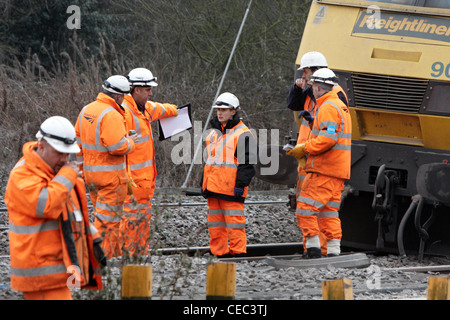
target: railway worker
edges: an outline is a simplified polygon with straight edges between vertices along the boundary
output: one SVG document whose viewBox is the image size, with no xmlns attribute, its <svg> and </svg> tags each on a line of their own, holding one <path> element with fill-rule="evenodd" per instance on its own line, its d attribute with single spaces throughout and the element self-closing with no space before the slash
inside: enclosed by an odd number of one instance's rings
<svg viewBox="0 0 450 320">
<path fill-rule="evenodd" d="M 84 178 L 89 190 L 91 200 L 95 210 L 95 226 L 101 233 L 104 239 L 102 245 L 108 259 L 122 255 L 122 245 L 119 236 L 119 230 L 123 207 L 123 203 L 127 194 L 127 190 L 129 179 L 127 173 L 127 155 L 133 152 L 138 139 L 137 134 L 129 136 L 126 125 L 126 111 L 121 105 L 125 94 L 129 93 L 130 89 L 128 81 L 124 76 L 115 75 L 108 78 L 102 85 L 103 91 L 99 93 L 96 99 L 81 110 L 75 126 L 78 143 L 80 143 L 81 149 L 78 159 L 83 162 L 83 170 Z"/>
<path fill-rule="evenodd" d="M 125 96 L 122 106 L 130 111 L 127 118 L 127 129 L 135 130 L 140 140 L 136 145 L 135 151 L 128 156 L 128 166 L 134 183 L 131 187 L 132 191 L 126 198 L 124 204 L 124 215 L 120 228 L 125 250 L 131 255 L 143 255 L 147 253 L 149 247 L 151 212 L 151 200 L 154 194 L 157 171 L 155 164 L 155 151 L 151 123 L 159 119 L 177 116 L 177 106 L 172 104 L 149 101 L 153 94 L 153 88 L 157 86 L 157 79 L 150 70 L 143 68 L 137 68 L 130 71 L 127 78 L 131 87 L 131 93 Z"/>
<path fill-rule="evenodd" d="M 340 255 L 340 240 L 342 236 L 341 224 L 338 213 L 345 180 L 350 178 L 351 162 L 351 118 L 347 107 L 333 90 L 337 80 L 334 72 L 327 68 L 318 69 L 311 77 L 310 81 L 317 105 L 314 111 L 310 137 L 303 143 L 298 144 L 292 149 L 287 151 L 288 155 L 294 156 L 304 168 L 306 174 L 298 200 L 296 214 L 304 236 L 307 258 L 316 258 L 321 257 L 321 245 L 319 235 L 322 231 L 327 241 L 327 256 Z"/>
<path fill-rule="evenodd" d="M 206 148 L 208 157 L 204 167 L 202 182 L 202 194 L 207 199 L 208 211 L 208 227 L 210 238 L 210 249 L 212 254 L 218 256 L 245 256 L 247 252 L 247 241 L 245 227 L 244 202 L 248 192 L 248 187 L 255 173 L 254 165 L 256 161 L 255 154 L 256 143 L 249 129 L 240 119 L 238 111 L 240 107 L 238 98 L 232 93 L 224 92 L 216 100 L 213 108 L 217 109 L 217 116 L 210 121 L 212 129 L 206 139 Z"/>
<path fill-rule="evenodd" d="M 301 77 L 297 79 L 290 89 L 287 100 L 287 107 L 294 111 L 294 115 L 297 123 L 298 123 L 298 131 L 297 144 L 305 143 L 311 133 L 310 127 L 312 119 L 312 113 L 317 106 L 311 85 L 307 84 L 311 76 L 314 72 L 322 68 L 327 68 L 328 66 L 327 60 L 323 54 L 319 52 L 312 51 L 304 54 L 301 59 L 300 66 L 298 69 L 303 71 Z M 295 195 L 297 199 L 299 196 L 306 173 L 299 163 L 298 169 L 297 184 Z M 346 94 L 340 86 L 336 83 L 332 89 L 344 103 L 348 108 L 348 102 Z M 323 255 L 327 254 L 326 240 L 324 235 L 320 233 L 321 249 Z M 296 214 L 297 222 L 297 226 L 301 225 Z M 305 250 L 305 239 L 303 239 L 304 248 Z"/>
<path fill-rule="evenodd" d="M 312 87 L 308 84 L 310 77 L 313 73 L 321 68 L 328 68 L 328 64 L 324 55 L 319 52 L 312 51 L 304 54 L 301 59 L 300 66 L 298 69 L 303 71 L 301 77 L 296 79 L 295 83 L 291 87 L 287 99 L 287 107 L 293 111 L 297 122 L 299 113 L 304 110 L 311 111 L 314 103 L 314 96 L 312 91 Z M 340 86 L 337 84 L 332 88 L 338 95 L 341 100 L 348 106 L 348 102 L 346 94 Z M 301 121 L 299 124 L 298 131 L 300 130 Z"/>
<path fill-rule="evenodd" d="M 64 117 L 54 116 L 45 120 L 41 125 L 36 135 L 38 141 L 27 142 L 23 147 L 23 156 L 10 173 L 5 195 L 5 200 L 9 215 L 9 238 L 11 265 L 11 288 L 23 293 L 26 300 L 72 300 L 69 284 L 83 288 L 98 289 L 102 288 L 100 263 L 104 264 L 106 260 L 100 247 L 101 238 L 98 232 L 89 222 L 86 191 L 84 181 L 79 177 L 80 171 L 76 161 L 69 161 L 69 155 L 79 152 L 73 125 Z"/>
</svg>

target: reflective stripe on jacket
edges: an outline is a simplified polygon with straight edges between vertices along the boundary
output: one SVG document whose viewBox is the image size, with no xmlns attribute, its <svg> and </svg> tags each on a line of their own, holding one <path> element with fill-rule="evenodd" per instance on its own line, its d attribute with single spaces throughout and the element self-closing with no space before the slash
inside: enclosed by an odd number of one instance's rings
<svg viewBox="0 0 450 320">
<path fill-rule="evenodd" d="M 92 184 L 101 186 L 109 184 L 114 179 L 127 179 L 126 172 L 126 155 L 134 151 L 135 145 L 133 141 L 127 135 L 125 115 L 126 111 L 121 107 L 110 97 L 103 93 L 99 93 L 97 100 L 84 107 L 80 113 L 75 128 L 78 142 L 82 151 L 83 172 L 87 185 Z"/>
<path fill-rule="evenodd" d="M 338 178 L 346 179 L 350 178 L 351 162 L 351 137 L 352 127 L 350 115 L 346 106 L 339 98 L 335 92 L 331 91 L 317 99 L 317 107 L 313 115 L 314 117 L 310 139 L 304 143 L 308 152 L 308 156 L 305 171 L 319 173 Z"/>
<path fill-rule="evenodd" d="M 204 168 L 202 190 L 233 197 L 236 184 L 238 167 L 238 157 L 234 157 L 238 147 L 238 141 L 240 136 L 245 133 L 250 131 L 246 125 L 240 120 L 235 126 L 228 130 L 224 134 L 215 129 L 206 137 L 206 146 L 208 157 Z M 248 190 L 248 186 L 244 186 L 244 190 L 243 199 L 247 196 Z M 244 150 L 238 150 L 238 152 L 244 152 Z"/>
<path fill-rule="evenodd" d="M 76 279 L 82 288 L 102 289 L 100 266 L 94 255 L 93 246 L 93 239 L 99 237 L 98 233 L 89 222 L 88 211 L 84 181 L 79 178 L 73 169 L 64 167 L 55 175 L 50 167 L 42 159 L 35 150 L 39 142 L 29 142 L 24 145 L 23 149 L 24 155 L 11 172 L 5 194 L 5 202 L 8 208 L 10 229 L 9 234 L 11 265 L 11 289 L 26 292 L 53 289 L 67 286 L 69 277 Z"/>
<path fill-rule="evenodd" d="M 147 102 L 143 114 L 137 107 L 136 103 L 131 95 L 126 95 L 122 106 L 130 111 L 126 118 L 128 130 L 132 129 L 135 130 L 139 137 L 139 141 L 136 145 L 134 152 L 128 155 L 128 165 L 133 179 L 135 183 L 143 182 L 152 188 L 157 175 L 155 163 L 154 141 L 153 140 L 151 122 L 156 120 L 175 116 L 178 114 L 176 106 L 171 104 L 163 104 L 155 102 Z"/>
</svg>

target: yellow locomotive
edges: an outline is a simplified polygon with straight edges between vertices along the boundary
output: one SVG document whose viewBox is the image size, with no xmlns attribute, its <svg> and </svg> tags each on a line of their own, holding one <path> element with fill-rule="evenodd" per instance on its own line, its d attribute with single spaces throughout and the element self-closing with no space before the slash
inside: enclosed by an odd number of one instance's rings
<svg viewBox="0 0 450 320">
<path fill-rule="evenodd" d="M 356 248 L 404 254 L 410 252 L 419 253 L 420 258 L 426 253 L 450 255 L 450 122 L 450 2 L 445 0 L 313 0 L 297 57 L 297 66 L 304 54 L 311 51 L 321 52 L 326 58 L 329 66 L 339 77 L 339 84 L 347 93 L 352 119 L 352 168 L 351 177 L 346 183 L 346 197 L 340 210 L 343 232 L 342 244 Z"/>
</svg>

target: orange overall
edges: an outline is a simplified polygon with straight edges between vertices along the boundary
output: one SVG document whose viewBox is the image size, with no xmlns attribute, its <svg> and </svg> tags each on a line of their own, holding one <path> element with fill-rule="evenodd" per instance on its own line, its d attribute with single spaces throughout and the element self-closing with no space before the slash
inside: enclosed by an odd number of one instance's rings
<svg viewBox="0 0 450 320">
<path fill-rule="evenodd" d="M 346 106 L 338 97 L 335 92 L 331 91 L 317 99 L 317 105 L 314 111 L 314 120 L 309 137 L 305 143 L 308 154 L 305 170 L 306 174 L 297 203 L 297 220 L 302 230 L 305 240 L 305 247 L 309 248 L 308 239 L 321 233 L 327 242 L 333 239 L 341 239 L 342 235 L 340 221 L 338 213 L 340 205 L 340 201 L 345 179 L 350 178 L 351 160 L 351 120 Z"/>
<path fill-rule="evenodd" d="M 246 245 L 247 241 L 245 228 L 244 203 L 245 198 L 248 192 L 248 185 L 254 173 L 253 166 L 245 164 L 247 177 L 245 182 L 242 186 L 238 186 L 239 175 L 238 173 L 240 164 L 236 155 L 240 138 L 244 139 L 250 133 L 248 127 L 243 124 L 242 121 L 235 121 L 235 124 L 224 132 L 217 130 L 211 132 L 206 139 L 206 146 L 208 157 L 204 168 L 203 177 L 202 189 L 207 198 L 208 208 L 208 226 L 210 237 L 210 249 L 212 254 L 220 256 L 230 253 L 234 255 L 247 252 Z M 234 198 L 234 188 L 237 186 L 243 188 L 244 192 L 242 196 L 238 198 Z"/>
<path fill-rule="evenodd" d="M 11 264 L 11 289 L 23 292 L 26 299 L 72 299 L 68 284 L 81 288 L 96 289 L 102 289 L 101 272 L 100 265 L 95 257 L 93 241 L 100 238 L 99 233 L 89 222 L 89 216 L 84 181 L 77 177 L 76 171 L 69 167 L 64 167 L 55 175 L 52 168 L 35 152 L 39 142 L 27 142 L 23 148 L 23 156 L 11 172 L 5 194 L 5 200 L 9 215 L 9 237 Z"/>
<path fill-rule="evenodd" d="M 160 119 L 171 117 L 177 115 L 177 106 L 170 104 L 163 104 L 149 101 L 146 103 L 144 112 L 140 111 L 136 103 L 131 95 L 125 95 L 124 101 L 121 105 L 130 111 L 127 115 L 127 130 L 135 130 L 139 138 L 134 152 L 128 155 L 128 170 L 135 184 L 132 188 L 132 194 L 126 197 L 123 208 L 124 214 L 120 227 L 120 232 L 125 250 L 131 255 L 138 254 L 142 255 L 147 253 L 149 247 L 151 212 L 151 200 L 153 196 L 155 188 L 155 181 L 157 174 L 155 163 L 155 153 L 152 132 L 151 122 Z"/>
<path fill-rule="evenodd" d="M 307 120 L 303 119 L 299 119 L 299 132 L 297 142 L 297 144 L 301 144 L 306 142 L 310 138 L 311 134 L 311 125 Z M 298 173 L 296 191 L 296 195 L 298 199 L 303 183 L 306 176 L 306 171 L 299 164 L 298 169 Z M 304 106 L 304 110 L 309 111 L 312 116 L 315 117 L 317 112 L 317 104 L 308 95 L 305 100 Z M 327 241 L 325 236 L 323 233 L 319 233 L 322 254 L 325 255 L 327 254 Z M 344 92 L 340 86 L 334 86 L 332 91 L 336 93 L 340 92 L 345 98 L 346 101 L 347 98 Z M 296 215 L 297 225 L 300 227 L 299 215 Z M 303 244 L 305 250 L 306 248 L 306 239 L 307 238 L 303 237 Z"/>
<path fill-rule="evenodd" d="M 119 229 L 125 197 L 126 197 L 128 180 L 126 164 L 126 155 L 135 151 L 135 144 L 133 140 L 127 137 L 126 118 L 126 110 L 121 107 L 110 97 L 101 92 L 95 101 L 84 107 L 80 113 L 75 126 L 76 133 L 81 152 L 76 158 L 83 162 L 83 172 L 85 181 L 87 185 L 92 203 L 95 209 L 95 225 L 104 237 L 103 243 L 105 255 L 109 258 L 122 255 L 122 246 L 119 234 Z"/>
</svg>

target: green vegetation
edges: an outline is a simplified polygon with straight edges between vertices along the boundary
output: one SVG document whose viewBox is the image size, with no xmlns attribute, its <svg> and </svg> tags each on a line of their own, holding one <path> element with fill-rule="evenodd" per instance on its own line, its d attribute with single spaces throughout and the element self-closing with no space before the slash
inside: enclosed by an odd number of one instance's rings
<svg viewBox="0 0 450 320">
<path fill-rule="evenodd" d="M 64 115 L 74 122 L 81 108 L 95 99 L 102 81 L 112 74 L 125 74 L 134 67 L 148 67 L 158 78 L 159 86 L 155 91 L 154 101 L 178 104 L 192 103 L 194 121 L 205 121 L 214 98 L 248 3 L 241 0 L 156 0 L 152 1 L 136 0 L 119 1 L 101 0 L 72 1 L 4 0 L 0 2 L 0 36 L 2 40 L 0 47 L 0 140 L 2 158 L 0 172 L 3 193 L 10 170 L 20 157 L 23 143 L 33 139 L 40 123 L 50 115 Z M 228 73 L 221 91 L 231 91 L 237 95 L 244 110 L 244 120 L 251 128 L 280 129 L 280 140 L 287 134 L 292 117 L 285 105 L 286 94 L 293 80 L 294 64 L 311 0 L 254 0 Z M 187 171 L 187 166 L 167 164 L 174 142 L 157 143 L 158 186 L 181 186 Z M 81 29 L 69 29 L 65 23 L 72 14 L 66 12 L 68 5 L 78 5 L 81 15 Z M 197 186 L 198 170 L 193 172 L 191 185 Z"/>
</svg>

